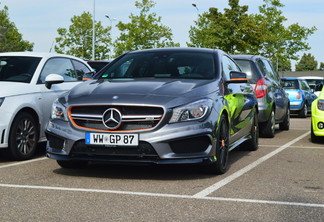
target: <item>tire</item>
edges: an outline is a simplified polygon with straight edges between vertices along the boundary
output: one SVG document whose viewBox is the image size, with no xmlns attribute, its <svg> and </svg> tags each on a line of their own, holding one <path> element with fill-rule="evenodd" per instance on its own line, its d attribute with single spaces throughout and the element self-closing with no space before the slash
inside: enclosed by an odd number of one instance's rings
<svg viewBox="0 0 324 222">
<path fill-rule="evenodd" d="M 245 150 L 254 151 L 258 150 L 259 146 L 258 142 L 259 134 L 258 120 L 258 116 L 257 112 L 255 112 L 251 129 L 250 133 L 251 137 L 252 138 L 248 140 L 241 145 L 241 147 Z"/>
<path fill-rule="evenodd" d="M 311 126 L 311 142 L 315 143 L 319 142 L 319 137 L 318 137 L 314 134 L 313 125 L 312 123 Z"/>
<path fill-rule="evenodd" d="M 273 109 L 272 110 L 268 120 L 260 126 L 260 134 L 262 137 L 269 138 L 273 138 L 275 134 L 275 113 Z"/>
<path fill-rule="evenodd" d="M 288 107 L 286 115 L 283 122 L 279 124 L 279 129 L 282 130 L 289 130 L 290 126 L 290 110 Z"/>
<path fill-rule="evenodd" d="M 216 152 L 216 162 L 212 163 L 208 171 L 215 174 L 223 174 L 228 170 L 228 166 L 229 146 L 229 128 L 227 120 L 225 116 L 226 115 L 222 115 L 220 119 L 219 124 L 217 131 Z"/>
<path fill-rule="evenodd" d="M 308 109 L 306 101 L 305 104 L 304 103 L 303 107 L 299 112 L 298 116 L 301 118 L 306 118 L 308 113 Z"/>
<path fill-rule="evenodd" d="M 60 160 L 56 160 L 59 165 L 63 168 L 71 169 L 78 168 L 83 168 L 87 166 L 88 165 L 88 161 L 77 161 L 71 160 L 73 161 Z"/>
<path fill-rule="evenodd" d="M 36 150 L 38 142 L 39 136 L 39 131 L 36 122 L 34 118 L 31 114 L 27 113 L 19 113 L 15 118 L 10 129 L 9 135 L 8 148 L 6 151 L 7 156 L 11 159 L 16 160 L 26 160 L 31 158 L 34 154 Z"/>
</svg>

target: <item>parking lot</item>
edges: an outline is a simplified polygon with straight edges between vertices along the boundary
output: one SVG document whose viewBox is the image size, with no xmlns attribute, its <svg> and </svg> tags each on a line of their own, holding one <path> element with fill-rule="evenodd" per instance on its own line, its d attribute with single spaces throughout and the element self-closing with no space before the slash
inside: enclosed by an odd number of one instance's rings
<svg viewBox="0 0 324 222">
<path fill-rule="evenodd" d="M 194 166 L 129 166 L 107 165 L 91 165 L 87 168 L 69 170 L 60 168 L 55 161 L 44 157 L 43 147 L 37 157 L 30 161 L 12 162 L 0 158 L 0 191 L 1 195 L 0 214 L 0 221 L 324 221 L 324 163 L 324 142 L 314 144 L 310 142 L 310 117 L 304 119 L 292 117 L 289 131 L 276 131 L 275 139 L 259 139 L 260 148 L 257 152 L 239 151 L 233 151 L 230 155 L 231 168 L 225 175 L 212 175 L 204 173 L 201 168 Z"/>
</svg>

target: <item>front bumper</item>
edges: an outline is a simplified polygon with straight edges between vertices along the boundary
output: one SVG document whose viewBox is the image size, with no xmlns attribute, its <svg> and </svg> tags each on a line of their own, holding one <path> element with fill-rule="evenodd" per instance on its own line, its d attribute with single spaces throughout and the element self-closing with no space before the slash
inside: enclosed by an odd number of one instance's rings
<svg viewBox="0 0 324 222">
<path fill-rule="evenodd" d="M 312 116 L 311 120 L 312 122 L 313 132 L 315 136 L 324 136 L 324 128 L 322 127 L 324 124 L 324 111 L 318 110 L 319 109 L 312 111 Z M 321 128 L 319 127 L 320 125 L 321 127 Z"/>
<path fill-rule="evenodd" d="M 46 135 L 48 140 L 46 149 L 48 158 L 60 160 L 83 160 L 116 163 L 143 163 L 166 164 L 182 164 L 205 163 L 216 162 L 215 154 L 216 140 L 215 132 L 216 126 L 212 125 L 212 121 L 208 118 L 202 122 L 188 122 L 169 124 L 155 130 L 144 132 L 138 132 L 139 138 L 139 146 L 133 147 L 127 147 L 123 146 L 119 147 L 114 146 L 90 145 L 85 145 L 85 131 L 73 127 L 70 123 L 59 120 L 51 120 L 46 131 Z"/>
</svg>

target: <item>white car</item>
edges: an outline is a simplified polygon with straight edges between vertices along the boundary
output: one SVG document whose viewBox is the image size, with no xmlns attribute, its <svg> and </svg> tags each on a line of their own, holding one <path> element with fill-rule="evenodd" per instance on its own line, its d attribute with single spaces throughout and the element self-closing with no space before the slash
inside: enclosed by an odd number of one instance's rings
<svg viewBox="0 0 324 222">
<path fill-rule="evenodd" d="M 61 54 L 51 53 L 17 52 L 11 52 L 9 53 L 0 53 L 0 148 L 5 149 L 5 153 L 12 159 L 17 160 L 25 160 L 32 157 L 36 149 L 37 143 L 47 140 L 44 133 L 51 113 L 52 104 L 56 98 L 73 87 L 82 82 L 82 78 L 85 73 L 93 72 L 92 68 L 85 62 L 78 58 Z"/>
<path fill-rule="evenodd" d="M 303 77 L 298 77 L 304 79 L 305 79 L 309 85 L 314 91 L 314 94 L 318 97 L 321 91 L 316 91 L 315 86 L 319 84 L 323 84 L 324 86 L 324 77 L 316 76 L 301 76 Z"/>
</svg>

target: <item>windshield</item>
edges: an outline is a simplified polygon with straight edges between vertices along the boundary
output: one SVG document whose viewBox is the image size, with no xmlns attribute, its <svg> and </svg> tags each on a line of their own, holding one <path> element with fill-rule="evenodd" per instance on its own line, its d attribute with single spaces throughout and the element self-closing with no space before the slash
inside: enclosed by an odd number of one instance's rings
<svg viewBox="0 0 324 222">
<path fill-rule="evenodd" d="M 190 52 L 184 52 L 163 51 L 159 52 L 131 53 L 124 56 L 102 72 L 99 78 L 109 79 L 118 78 L 172 78 L 195 79 L 212 79 L 216 77 L 215 74 L 214 59 L 212 53 Z"/>
<path fill-rule="evenodd" d="M 41 59 L 42 58 L 32 57 L 20 57 L 17 56 L 13 57 L 0 57 L 0 81 L 22 82 L 26 83 L 30 83 L 30 82 L 39 63 Z"/>
</svg>

